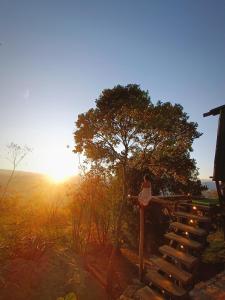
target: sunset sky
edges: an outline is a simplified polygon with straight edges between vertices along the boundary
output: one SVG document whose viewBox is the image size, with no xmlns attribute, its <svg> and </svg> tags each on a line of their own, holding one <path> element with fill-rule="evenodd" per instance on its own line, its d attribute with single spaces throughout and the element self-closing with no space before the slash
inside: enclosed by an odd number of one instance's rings
<svg viewBox="0 0 225 300">
<path fill-rule="evenodd" d="M 192 155 L 197 161 L 201 178 L 207 178 L 212 175 L 218 117 L 202 118 L 203 113 L 217 106 L 225 104 L 225 1 L 191 0 L 153 0 L 140 1 L 124 0 L 117 1 L 35 0 L 0 0 L 0 170 L 12 167 L 6 159 L 6 145 L 12 142 L 31 147 L 33 151 L 22 163 L 19 169 L 28 171 L 50 173 L 64 172 L 67 176 L 76 173 L 78 169 L 78 158 L 72 154 L 74 124 L 79 114 L 94 106 L 94 102 L 104 88 L 111 88 L 118 84 L 125 85 L 131 83 L 140 84 L 141 88 L 149 90 L 152 102 L 159 100 L 180 103 L 193 121 L 199 122 L 199 131 L 203 132 L 203 136 L 194 143 L 194 151 Z"/>
</svg>

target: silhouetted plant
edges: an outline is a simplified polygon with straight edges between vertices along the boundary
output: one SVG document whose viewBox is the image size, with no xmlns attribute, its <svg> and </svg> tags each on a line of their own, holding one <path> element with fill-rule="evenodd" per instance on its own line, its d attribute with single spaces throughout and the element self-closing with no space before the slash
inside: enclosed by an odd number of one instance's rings
<svg viewBox="0 0 225 300">
<path fill-rule="evenodd" d="M 15 171 L 18 166 L 26 156 L 28 153 L 32 151 L 32 149 L 27 146 L 21 146 L 12 142 L 8 145 L 7 146 L 8 153 L 7 154 L 7 159 L 12 165 L 12 170 L 7 182 L 6 183 L 5 188 L 4 186 L 3 191 L 1 197 L 1 204 L 5 197 L 10 183 L 14 175 Z"/>
</svg>

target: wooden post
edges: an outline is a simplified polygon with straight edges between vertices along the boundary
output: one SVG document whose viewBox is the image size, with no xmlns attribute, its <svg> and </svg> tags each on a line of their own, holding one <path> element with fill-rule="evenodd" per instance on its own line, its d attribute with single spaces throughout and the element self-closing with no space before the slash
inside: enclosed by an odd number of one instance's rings
<svg viewBox="0 0 225 300">
<path fill-rule="evenodd" d="M 139 280 L 142 281 L 143 279 L 144 263 L 143 259 L 144 245 L 144 208 L 141 204 L 140 209 L 140 228 L 139 245 Z"/>
</svg>

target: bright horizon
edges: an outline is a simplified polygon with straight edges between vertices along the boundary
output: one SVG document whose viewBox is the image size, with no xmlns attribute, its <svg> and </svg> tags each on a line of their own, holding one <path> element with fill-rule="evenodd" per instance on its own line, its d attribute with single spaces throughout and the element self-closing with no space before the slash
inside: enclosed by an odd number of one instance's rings
<svg viewBox="0 0 225 300">
<path fill-rule="evenodd" d="M 10 165 L 6 159 L 6 145 L 12 142 L 30 147 L 34 150 L 24 160 L 17 170 L 36 172 L 55 175 L 55 177 L 77 175 L 79 162 L 78 156 L 71 153 L 74 145 L 73 138 L 77 116 L 95 105 L 95 100 L 103 89 L 113 87 L 118 84 L 125 85 L 132 83 L 140 84 L 141 89 L 148 90 L 153 104 L 159 100 L 182 104 L 191 121 L 199 123 L 198 130 L 204 134 L 194 142 L 192 156 L 196 159 L 201 179 L 207 179 L 212 175 L 218 118 L 218 116 L 203 118 L 202 114 L 215 107 L 225 104 L 225 2 L 219 0 L 215 2 L 207 0 L 174 1 L 170 2 L 162 1 L 116 1 L 112 2 L 98 1 L 65 1 L 61 2 L 49 1 L 32 2 L 23 0 L 14 2 L 2 0 L 0 6 L 0 129 L 0 169 L 10 169 Z"/>
</svg>

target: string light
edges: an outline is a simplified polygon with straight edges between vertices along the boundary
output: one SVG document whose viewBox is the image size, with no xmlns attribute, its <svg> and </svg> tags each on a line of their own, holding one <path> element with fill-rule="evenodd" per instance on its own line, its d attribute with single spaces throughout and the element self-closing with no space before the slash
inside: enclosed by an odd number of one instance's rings
<svg viewBox="0 0 225 300">
<path fill-rule="evenodd" d="M 182 245 L 179 247 L 182 249 L 185 247 Z"/>
<path fill-rule="evenodd" d="M 198 208 L 195 206 L 193 206 L 193 210 L 196 210 Z"/>
<path fill-rule="evenodd" d="M 184 233 L 187 235 L 190 233 L 186 232 Z"/>
<path fill-rule="evenodd" d="M 193 223 L 193 220 L 191 218 L 190 223 Z"/>
</svg>

